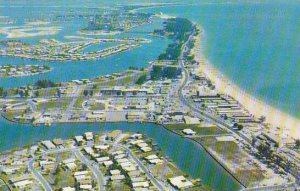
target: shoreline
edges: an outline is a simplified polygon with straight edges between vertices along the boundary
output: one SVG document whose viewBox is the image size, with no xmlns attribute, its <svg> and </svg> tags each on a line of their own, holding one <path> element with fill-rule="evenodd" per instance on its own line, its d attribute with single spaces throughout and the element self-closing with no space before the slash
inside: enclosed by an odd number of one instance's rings
<svg viewBox="0 0 300 191">
<path fill-rule="evenodd" d="M 202 42 L 203 34 L 200 36 L 202 37 L 197 38 L 195 43 L 195 47 L 200 48 L 193 52 L 196 61 L 199 62 L 199 66 L 198 70 L 211 80 L 215 85 L 217 90 L 218 90 L 222 93 L 227 94 L 233 97 L 242 105 L 252 114 L 257 117 L 264 116 L 266 117 L 266 123 L 273 125 L 269 130 L 271 131 L 275 131 L 277 126 L 281 128 L 277 131 L 279 131 L 281 135 L 286 134 L 286 136 L 280 138 L 284 138 L 288 139 L 288 142 L 294 141 L 293 139 L 300 139 L 300 120 L 295 117 L 293 117 L 277 108 L 274 107 L 268 104 L 263 101 L 256 98 L 254 96 L 242 89 L 237 85 L 232 82 L 228 77 L 223 74 L 214 66 L 207 60 L 203 52 Z M 203 33 L 204 31 L 201 27 L 201 32 Z"/>
<path fill-rule="evenodd" d="M 178 133 L 168 128 L 163 124 L 162 124 L 155 122 L 148 121 L 140 122 L 141 123 L 139 124 L 153 124 L 159 126 L 163 128 L 167 131 L 181 138 L 186 139 L 194 143 L 198 146 L 200 146 L 203 150 L 205 152 L 220 166 L 220 168 L 224 169 L 228 174 L 230 176 L 242 187 L 245 188 L 247 188 L 247 186 L 239 180 L 239 178 L 235 176 L 227 166 L 216 156 L 211 152 L 209 148 L 205 147 L 201 142 L 199 142 L 191 137 L 185 137 Z M 0 115 L 0 119 L 2 117 L 3 119 L 8 121 L 12 123 L 26 125 L 33 125 L 33 126 L 37 128 L 39 128 L 40 125 L 45 125 L 43 124 L 36 124 L 36 126 L 34 126 L 32 123 L 26 122 L 21 123 L 16 121 L 11 120 L 7 118 L 3 115 Z M 138 122 L 118 121 L 113 121 L 115 122 L 96 122 L 97 123 L 101 124 L 110 123 L 110 124 L 117 123 L 129 123 L 133 124 L 140 123 Z M 69 124 L 78 123 L 77 121 L 75 122 L 70 121 L 68 122 L 58 122 L 50 123 L 59 125 L 64 124 Z M 94 124 L 95 122 L 90 121 L 92 122 L 81 122 L 83 123 L 90 124 Z M 47 127 L 51 129 L 51 125 Z M 23 146 L 22 146 L 19 148 L 23 148 Z M 26 145 L 24 146 L 25 148 L 26 146 Z"/>
</svg>

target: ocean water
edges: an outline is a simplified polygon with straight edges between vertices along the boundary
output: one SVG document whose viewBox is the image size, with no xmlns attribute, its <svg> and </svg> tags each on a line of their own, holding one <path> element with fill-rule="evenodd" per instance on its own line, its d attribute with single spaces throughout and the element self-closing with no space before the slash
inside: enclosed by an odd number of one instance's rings
<svg viewBox="0 0 300 191">
<path fill-rule="evenodd" d="M 300 118 L 300 81 L 299 77 L 300 67 L 300 2 L 295 0 L 287 1 L 223 1 L 180 1 L 189 5 L 177 6 L 169 6 L 142 10 L 148 12 L 163 13 L 187 18 L 202 25 L 205 31 L 204 46 L 206 55 L 210 62 L 214 65 L 239 86 L 253 95 L 278 108 Z M 148 62 L 155 59 L 165 48 L 170 41 L 160 38 L 151 37 L 140 33 L 126 35 L 141 37 L 151 38 L 152 43 L 144 45 L 140 48 L 101 60 L 95 61 L 63 63 L 32 61 L 14 58 L 0 58 L 0 64 L 12 63 L 17 64 L 48 64 L 54 68 L 52 72 L 32 77 L 0 79 L 0 86 L 13 87 L 34 83 L 38 79 L 48 78 L 57 81 L 66 81 L 74 79 L 89 78 L 124 70 L 130 66 L 145 67 Z M 237 190 L 238 184 L 210 158 L 189 141 L 185 139 L 180 140 L 165 132 L 150 125 L 140 124 L 132 128 L 133 132 L 139 128 L 157 141 L 179 166 L 195 177 L 201 177 L 207 184 L 211 185 L 217 190 Z M 97 131 L 103 130 L 121 129 L 131 130 L 127 124 L 116 125 L 112 124 L 94 124 L 90 125 L 72 124 L 56 125 L 52 128 L 25 126 L 8 122 L 0 118 L 0 150 L 7 149 L 43 139 L 48 139 L 56 137 L 69 137 L 87 130 Z M 9 16 L 17 19 L 17 24 L 23 25 L 23 18 L 33 18 L 42 14 L 49 16 L 69 12 L 88 10 L 94 12 L 102 10 L 106 6 L 113 4 L 140 3 L 136 0 L 126 1 L 98 1 L 92 0 L 82 1 L 76 0 L 62 1 L 58 0 L 48 1 L 44 0 L 36 1 L 29 1 L 14 0 L 10 1 L 0 1 L 0 16 Z M 81 20 L 71 23 L 60 23 L 64 28 L 55 38 L 63 41 L 65 35 L 77 35 L 76 31 L 86 24 Z M 153 23 L 150 28 L 146 26 L 135 29 L 149 31 L 156 27 L 160 23 Z M 27 42 L 36 43 L 43 37 L 23 39 Z M 184 156 L 191 156 L 192 161 L 186 161 Z M 189 152 L 181 155 L 178 150 Z M 4 39 L 5 35 L 0 35 L 0 40 Z M 152 4 L 154 1 L 144 1 Z M 174 139 L 178 141 L 165 141 Z M 165 136 L 170 138 L 164 140 Z"/>
<path fill-rule="evenodd" d="M 175 1 L 186 5 L 182 6 L 169 6 L 142 10 L 147 12 L 164 13 L 187 18 L 202 25 L 205 31 L 204 48 L 207 59 L 243 89 L 260 99 L 290 114 L 300 118 L 300 80 L 298 76 L 300 71 L 300 2 L 296 0 L 285 1 L 281 0 L 268 1 L 195 1 Z M 83 69 L 78 63 L 70 67 L 50 62 L 51 66 L 55 65 L 54 70 L 50 73 L 30 78 L 26 77 L 13 80 L 1 79 L 0 86 L 10 87 L 14 85 L 22 85 L 33 82 L 40 78 L 48 78 L 66 81 L 73 79 L 94 77 L 101 74 L 106 74 L 126 69 L 127 65 L 140 66 L 146 66 L 147 62 L 153 60 L 167 45 L 168 41 L 154 38 L 151 44 L 124 54 L 95 62 L 84 64 L 89 69 Z M 108 6 L 112 5 L 141 3 L 141 1 L 132 0 L 128 1 L 96 1 L 92 0 L 86 1 L 26 1 L 17 0 L 0 2 L 0 16 L 10 16 L 18 19 L 18 23 L 22 23 L 22 18 L 30 18 L 42 15 L 68 14 L 83 11 L 89 11 L 93 13 L 104 10 Z M 63 41 L 65 35 L 74 35 L 85 23 L 79 20 L 78 22 L 64 23 L 65 29 L 54 37 Z M 69 77 L 62 76 L 63 71 L 68 68 L 71 72 Z M 174 1 L 150 1 L 144 0 L 145 3 L 176 2 Z M 24 39 L 33 43 L 43 37 Z M 0 58 L 0 64 L 13 61 Z M 138 56 L 146 50 L 153 50 L 142 56 Z M 110 67 L 101 67 L 108 64 L 109 62 Z M 129 61 L 124 64 L 124 59 Z M 15 63 L 19 63 L 17 58 Z"/>
<path fill-rule="evenodd" d="M 179 6 L 148 9 L 145 11 L 163 13 L 188 18 L 202 25 L 205 31 L 204 45 L 205 54 L 210 62 L 215 66 L 235 83 L 251 94 L 271 105 L 276 107 L 296 117 L 300 118 L 300 80 L 299 76 L 300 68 L 300 1 L 234 1 L 220 1 L 212 3 L 205 2 L 190 6 Z"/>
</svg>

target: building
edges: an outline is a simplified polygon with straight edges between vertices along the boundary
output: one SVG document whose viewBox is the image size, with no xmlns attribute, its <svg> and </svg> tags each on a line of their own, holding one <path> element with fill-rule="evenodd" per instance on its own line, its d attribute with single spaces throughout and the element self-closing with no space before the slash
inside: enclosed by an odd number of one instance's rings
<svg viewBox="0 0 300 191">
<path fill-rule="evenodd" d="M 185 129 L 181 131 L 186 135 L 192 136 L 196 135 L 196 132 L 191 129 Z"/>
<path fill-rule="evenodd" d="M 127 118 L 128 122 L 140 122 L 146 120 L 146 118 L 147 118 L 145 113 L 143 112 L 128 112 L 126 115 L 126 120 Z"/>
<path fill-rule="evenodd" d="M 74 138 L 76 142 L 78 145 L 82 145 L 84 140 L 83 141 L 83 136 L 75 136 L 75 138 Z"/>
<path fill-rule="evenodd" d="M 47 140 L 46 141 L 42 141 L 42 145 L 47 149 L 50 150 L 51 149 L 55 149 L 56 147 L 51 141 Z"/>
<path fill-rule="evenodd" d="M 91 141 L 95 138 L 93 138 L 93 133 L 91 132 L 87 132 L 83 134 L 85 135 L 84 136 L 87 141 Z"/>
<path fill-rule="evenodd" d="M 75 191 L 75 188 L 71 187 L 65 187 L 60 190 L 62 191 Z"/>
<path fill-rule="evenodd" d="M 180 189 L 185 189 L 189 188 L 193 186 L 193 183 L 189 181 L 183 176 L 178 176 L 176 177 L 170 178 L 169 181 L 172 186 L 176 188 L 182 190 Z"/>
</svg>

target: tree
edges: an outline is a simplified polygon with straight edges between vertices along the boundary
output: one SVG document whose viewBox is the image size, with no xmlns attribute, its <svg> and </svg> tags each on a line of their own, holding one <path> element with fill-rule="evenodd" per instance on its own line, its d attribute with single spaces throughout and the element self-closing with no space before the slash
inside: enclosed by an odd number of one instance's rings
<svg viewBox="0 0 300 191">
<path fill-rule="evenodd" d="M 254 146 L 255 146 L 256 143 L 258 139 L 254 136 L 252 139 L 252 141 L 251 145 Z"/>
<path fill-rule="evenodd" d="M 2 87 L 0 87 L 0 96 L 3 96 L 4 90 L 4 88 Z"/>
<path fill-rule="evenodd" d="M 30 90 L 26 89 L 24 95 L 25 93 L 25 97 L 28 97 L 29 95 L 29 91 Z"/>
<path fill-rule="evenodd" d="M 240 131 L 241 130 L 243 129 L 243 125 L 236 123 L 234 123 L 233 128 L 234 128 Z"/>
<path fill-rule="evenodd" d="M 58 87 L 57 92 L 57 97 L 59 97 L 60 99 L 61 95 L 61 91 Z"/>
<path fill-rule="evenodd" d="M 224 114 L 224 120 L 227 120 L 228 118 L 227 114 Z"/>
<path fill-rule="evenodd" d="M 21 98 L 25 97 L 24 96 L 24 91 L 23 90 L 19 90 L 19 92 L 18 93 Z"/>
<path fill-rule="evenodd" d="M 89 92 L 90 96 L 93 96 L 94 92 L 95 91 L 91 90 Z"/>
<path fill-rule="evenodd" d="M 295 144 L 296 148 L 300 148 L 300 139 L 297 139 L 295 142 Z"/>
<path fill-rule="evenodd" d="M 143 75 L 141 75 L 136 82 L 137 85 L 141 85 L 146 81 L 147 77 L 147 75 L 145 74 Z"/>
<path fill-rule="evenodd" d="M 34 97 L 39 97 L 40 94 L 39 91 L 35 91 L 34 95 L 36 96 Z"/>
<path fill-rule="evenodd" d="M 57 85 L 55 83 L 50 80 L 38 80 L 35 84 L 36 87 L 39 88 L 43 88 L 54 87 Z"/>
<path fill-rule="evenodd" d="M 266 117 L 262 115 L 259 119 L 260 122 L 262 123 L 266 121 Z"/>
<path fill-rule="evenodd" d="M 243 125 L 239 124 L 238 124 L 237 128 L 239 129 L 237 130 L 242 130 L 243 129 Z"/>
<path fill-rule="evenodd" d="M 88 90 L 84 90 L 83 92 L 84 96 L 88 96 L 89 93 Z"/>
</svg>

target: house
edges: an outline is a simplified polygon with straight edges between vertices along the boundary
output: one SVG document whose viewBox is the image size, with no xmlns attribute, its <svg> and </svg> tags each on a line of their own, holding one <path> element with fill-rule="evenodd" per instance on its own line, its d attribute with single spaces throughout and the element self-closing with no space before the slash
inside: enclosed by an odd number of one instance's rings
<svg viewBox="0 0 300 191">
<path fill-rule="evenodd" d="M 151 148 L 147 146 L 148 147 L 144 147 L 140 148 L 142 151 L 146 153 L 147 152 L 153 151 L 152 150 L 152 148 Z"/>
<path fill-rule="evenodd" d="M 137 122 L 144 121 L 147 117 L 145 113 L 143 112 L 128 112 L 126 115 L 126 120 L 127 118 L 128 122 Z"/>
<path fill-rule="evenodd" d="M 106 114 L 104 112 L 100 112 L 94 111 L 86 114 L 86 119 L 89 120 L 101 121 L 105 121 L 106 119 Z"/>
<path fill-rule="evenodd" d="M 41 167 L 41 168 L 43 171 L 48 170 L 54 170 L 56 165 L 55 164 L 55 163 L 56 162 L 43 160 L 39 162 L 39 164 Z"/>
<path fill-rule="evenodd" d="M 75 191 L 75 188 L 71 187 L 65 187 L 60 190 L 62 191 Z"/>
<path fill-rule="evenodd" d="M 62 162 L 68 170 L 75 170 L 77 167 L 75 163 L 76 160 L 74 158 L 70 158 L 70 159 L 63 160 Z"/>
<path fill-rule="evenodd" d="M 121 171 L 119 170 L 110 170 L 110 174 L 113 176 L 114 175 L 120 175 L 121 173 Z"/>
<path fill-rule="evenodd" d="M 131 134 L 130 138 L 135 139 L 142 139 L 143 137 L 143 135 L 141 134 L 136 133 L 132 135 Z"/>
<path fill-rule="evenodd" d="M 84 147 L 84 149 L 85 153 L 89 155 L 93 155 L 94 154 L 94 150 L 90 147 Z"/>
<path fill-rule="evenodd" d="M 96 158 L 96 160 L 98 163 L 102 163 L 106 161 L 109 161 L 111 159 L 108 157 L 99 157 L 101 158 Z"/>
<path fill-rule="evenodd" d="M 93 139 L 93 133 L 91 132 L 88 132 L 84 133 L 84 136 L 87 141 L 92 141 Z"/>
<path fill-rule="evenodd" d="M 158 156 L 156 155 L 150 155 L 144 158 L 151 164 L 162 164 L 163 162 L 163 160 L 158 158 Z"/>
<path fill-rule="evenodd" d="M 112 165 L 113 163 L 113 161 L 109 160 L 108 161 L 104 161 L 103 164 L 105 167 L 108 167 Z"/>
<path fill-rule="evenodd" d="M 47 140 L 46 141 L 42 141 L 42 145 L 47 149 L 50 150 L 51 149 L 55 149 L 56 147 L 51 141 Z"/>
<path fill-rule="evenodd" d="M 176 176 L 178 177 L 169 178 L 169 181 L 172 186 L 176 188 L 182 190 L 180 189 L 185 189 L 189 188 L 193 186 L 193 183 L 189 181 L 183 176 Z"/>
<path fill-rule="evenodd" d="M 14 182 L 13 185 L 14 188 L 24 189 L 25 188 L 34 183 L 32 182 L 34 181 L 26 180 L 21 180 L 23 181 Z"/>
<path fill-rule="evenodd" d="M 80 190 L 92 190 L 92 185 L 90 184 L 83 184 L 85 185 L 81 185 L 79 186 Z"/>
<path fill-rule="evenodd" d="M 9 168 L 6 168 L 2 169 L 2 172 L 7 175 L 15 174 L 20 168 L 18 167 L 13 167 Z"/>
<path fill-rule="evenodd" d="M 93 147 L 97 150 L 107 150 L 109 147 L 109 145 L 96 145 Z"/>
<path fill-rule="evenodd" d="M 75 136 L 74 138 L 76 142 L 78 145 L 82 145 L 84 140 L 83 141 L 83 136 Z"/>
<path fill-rule="evenodd" d="M 132 186 L 135 190 L 135 188 L 148 188 L 150 186 L 148 181 L 143 181 L 145 182 L 134 182 L 133 181 Z"/>
<path fill-rule="evenodd" d="M 123 167 L 123 168 L 126 172 L 130 172 L 135 171 L 137 170 L 136 166 L 132 165 L 128 166 Z"/>
<path fill-rule="evenodd" d="M 110 177 L 111 182 L 112 181 L 121 180 L 125 179 L 125 176 L 123 175 L 114 175 Z"/>
<path fill-rule="evenodd" d="M 142 182 L 146 180 L 146 178 L 144 177 L 134 177 L 136 178 L 131 178 L 131 182 L 134 182 L 132 183 L 137 182 Z"/>
<path fill-rule="evenodd" d="M 78 171 L 74 173 L 75 178 L 77 176 L 83 175 L 86 175 L 90 172 L 86 171 Z"/>
<path fill-rule="evenodd" d="M 195 117 L 185 116 L 183 118 L 185 123 L 191 125 L 200 124 L 200 119 Z"/>
<path fill-rule="evenodd" d="M 191 129 L 185 129 L 181 131 L 186 135 L 188 135 L 192 136 L 196 135 L 196 132 Z"/>
<path fill-rule="evenodd" d="M 9 182 L 12 186 L 12 187 L 20 189 L 24 189 L 34 183 L 32 182 L 34 181 L 32 181 L 26 177 L 19 177 L 17 178 L 11 178 L 9 181 Z"/>
<path fill-rule="evenodd" d="M 52 141 L 56 147 L 60 147 L 63 146 L 63 140 L 61 139 L 55 139 Z"/>
</svg>

